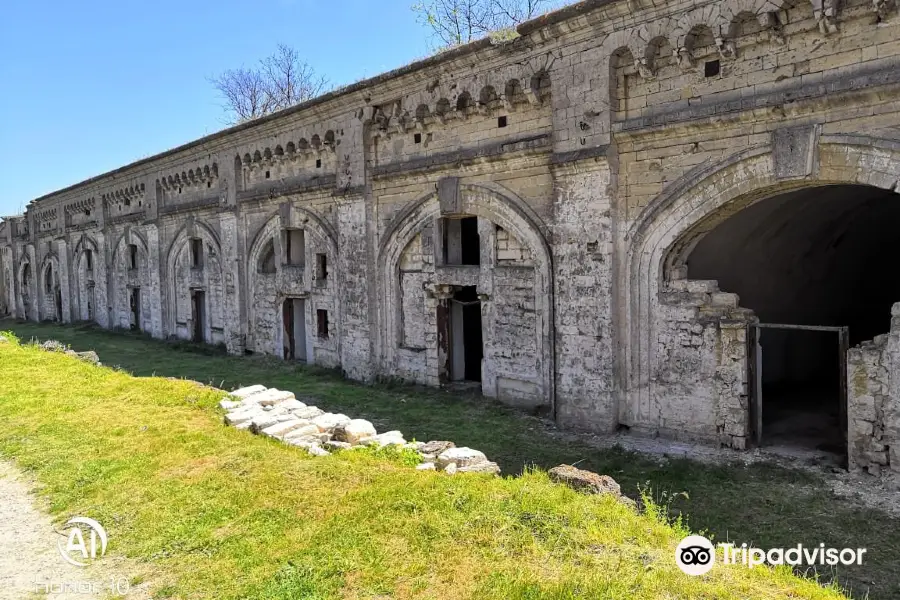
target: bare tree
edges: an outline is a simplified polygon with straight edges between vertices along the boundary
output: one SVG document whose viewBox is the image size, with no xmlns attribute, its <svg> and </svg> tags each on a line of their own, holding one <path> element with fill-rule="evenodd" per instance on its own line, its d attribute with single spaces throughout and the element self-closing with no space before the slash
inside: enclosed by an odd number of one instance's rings
<svg viewBox="0 0 900 600">
<path fill-rule="evenodd" d="M 517 25 L 555 7 L 568 3 L 563 0 L 423 0 L 411 7 L 418 16 L 420 22 L 430 28 L 442 47 L 453 46 L 470 42 L 495 32 L 512 29 Z"/>
<path fill-rule="evenodd" d="M 209 80 L 222 97 L 224 110 L 228 113 L 231 122 L 241 122 L 257 118 L 305 101 L 320 95 L 326 88 L 328 81 L 324 76 L 319 76 L 309 64 L 302 60 L 296 50 L 280 43 L 275 52 L 270 56 L 261 60 L 257 69 L 242 68 L 229 70 Z"/>
</svg>

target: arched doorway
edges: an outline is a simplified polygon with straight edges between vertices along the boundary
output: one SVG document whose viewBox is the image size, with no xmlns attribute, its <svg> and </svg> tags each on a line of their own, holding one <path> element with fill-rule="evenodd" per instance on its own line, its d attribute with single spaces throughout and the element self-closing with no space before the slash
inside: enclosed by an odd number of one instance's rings
<svg viewBox="0 0 900 600">
<path fill-rule="evenodd" d="M 619 330 L 624 343 L 623 400 L 618 411 L 621 424 L 676 438 L 701 440 L 741 449 L 753 443 L 753 340 L 748 340 L 758 323 L 847 328 L 849 349 L 848 367 L 840 367 L 835 336 L 821 343 L 798 339 L 815 333 L 764 332 L 769 350 L 766 383 L 824 384 L 847 373 L 847 443 L 838 442 L 852 466 L 899 464 L 887 455 L 899 438 L 893 425 L 899 406 L 900 361 L 892 358 L 900 348 L 900 318 L 900 309 L 890 305 L 900 297 L 888 274 L 894 251 L 889 238 L 890 223 L 897 222 L 896 182 L 900 179 L 900 145 L 896 141 L 857 135 L 821 135 L 812 125 L 802 133 L 810 143 L 782 143 L 784 135 L 773 134 L 772 143 L 748 148 L 716 161 L 705 162 L 671 183 L 626 225 L 623 289 L 625 315 Z M 782 378 L 772 371 L 796 355 Z M 828 374 L 816 376 L 825 364 L 832 364 Z M 898 349 L 885 342 L 896 334 Z M 833 329 L 819 333 L 838 336 Z"/>
<path fill-rule="evenodd" d="M 900 219 L 900 194 L 867 185 L 825 185 L 789 191 L 758 201 L 724 220 L 695 242 L 685 261 L 689 280 L 717 280 L 719 289 L 739 295 L 739 306 L 752 310 L 761 325 L 751 329 L 750 369 L 751 429 L 757 444 L 842 454 L 846 453 L 846 349 L 890 330 L 891 306 L 900 299 L 900 280 L 887 275 L 900 258 L 900 243 L 895 232 Z"/>
</svg>

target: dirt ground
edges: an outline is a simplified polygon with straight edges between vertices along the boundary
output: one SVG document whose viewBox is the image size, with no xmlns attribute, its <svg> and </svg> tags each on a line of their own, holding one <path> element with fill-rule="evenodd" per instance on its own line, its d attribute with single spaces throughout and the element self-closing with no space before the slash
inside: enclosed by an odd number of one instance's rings
<svg viewBox="0 0 900 600">
<path fill-rule="evenodd" d="M 99 560 L 96 564 L 85 567 L 72 566 L 62 558 L 57 545 L 60 539 L 64 546 L 68 538 L 54 524 L 36 496 L 31 492 L 32 486 L 29 479 L 8 462 L 0 461 L 0 600 L 21 600 L 25 598 L 46 598 L 54 600 L 84 600 L 90 598 L 124 597 L 129 599 L 142 600 L 149 597 L 140 585 L 132 585 L 133 580 L 121 569 L 122 563 L 112 558 Z"/>
</svg>

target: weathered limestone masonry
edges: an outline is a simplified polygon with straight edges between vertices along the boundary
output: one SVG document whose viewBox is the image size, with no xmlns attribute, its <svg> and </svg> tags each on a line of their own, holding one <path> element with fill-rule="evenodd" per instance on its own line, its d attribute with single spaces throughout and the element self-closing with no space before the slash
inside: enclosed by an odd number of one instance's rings
<svg viewBox="0 0 900 600">
<path fill-rule="evenodd" d="M 265 118 L 237 126 L 37 199 L 0 225 L 0 310 L 30 320 L 84 321 L 227 346 L 230 353 L 263 353 L 342 369 L 352 379 L 399 378 L 434 386 L 472 381 L 488 397 L 551 415 L 565 426 L 607 432 L 624 425 L 634 431 L 745 448 L 757 439 L 749 330 L 763 314 L 713 277 L 689 277 L 689 257 L 708 232 L 771 198 L 822 186 L 852 185 L 894 193 L 900 180 L 900 15 L 894 0 L 588 0 L 520 26 L 518 39 L 495 46 L 486 40 L 452 50 Z M 900 470 L 895 354 L 889 338 L 853 351 L 847 376 L 845 447 L 852 466 Z"/>
</svg>

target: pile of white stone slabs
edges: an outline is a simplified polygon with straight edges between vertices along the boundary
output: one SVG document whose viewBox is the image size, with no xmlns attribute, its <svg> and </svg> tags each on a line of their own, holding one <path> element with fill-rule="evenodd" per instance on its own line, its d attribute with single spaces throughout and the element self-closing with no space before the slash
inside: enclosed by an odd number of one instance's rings
<svg viewBox="0 0 900 600">
<path fill-rule="evenodd" d="M 224 418 L 227 425 L 269 437 L 303 449 L 313 456 L 325 456 L 337 451 L 369 446 L 398 446 L 416 451 L 422 459 L 417 470 L 438 470 L 449 474 L 470 472 L 499 474 L 500 470 L 497 464 L 488 460 L 482 452 L 469 448 L 458 448 L 450 441 L 407 442 L 400 431 L 390 431 L 379 434 L 371 422 L 363 419 L 352 419 L 346 415 L 327 412 L 298 400 L 293 392 L 253 385 L 232 391 L 219 404 L 227 412 Z"/>
</svg>

